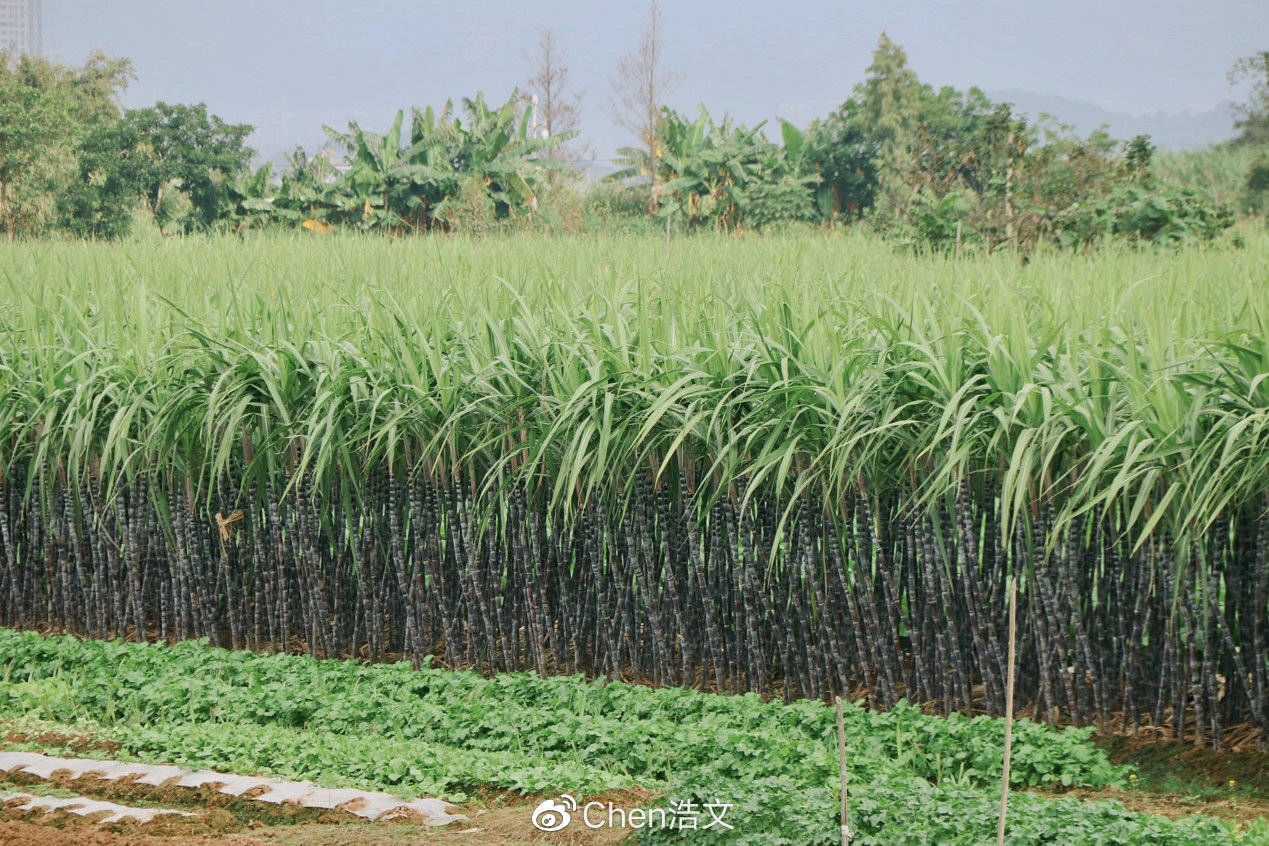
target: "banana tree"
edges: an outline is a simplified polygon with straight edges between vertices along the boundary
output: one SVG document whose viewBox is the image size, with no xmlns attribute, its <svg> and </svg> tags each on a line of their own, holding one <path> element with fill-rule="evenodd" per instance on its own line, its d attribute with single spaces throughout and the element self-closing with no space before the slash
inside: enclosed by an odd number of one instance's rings
<svg viewBox="0 0 1269 846">
<path fill-rule="evenodd" d="M 821 219 L 830 217 L 834 209 L 834 197 L 831 185 L 824 180 L 814 159 L 815 153 L 809 133 L 801 130 L 786 120 L 780 120 L 783 145 L 783 157 L 787 170 L 783 177 L 785 182 L 810 187 L 814 192 L 814 213 Z"/>
<path fill-rule="evenodd" d="M 330 138 L 346 150 L 353 165 L 340 182 L 343 195 L 330 198 L 338 208 L 346 213 L 360 211 L 362 225 L 368 227 L 398 228 L 408 223 L 399 211 L 409 207 L 409 199 L 417 182 L 428 177 L 425 168 L 411 162 L 410 158 L 413 148 L 402 151 L 401 140 L 404 111 L 398 110 L 387 133 L 381 135 L 365 130 L 354 122 L 349 124 L 349 132 L 342 133 L 329 127 L 323 127 Z"/>
<path fill-rule="evenodd" d="M 793 142 L 792 149 L 783 149 L 769 141 L 762 132 L 765 122 L 751 128 L 735 125 L 726 118 L 719 124 L 702 105 L 699 116 L 692 122 L 670 109 L 663 110 L 655 167 L 662 203 L 657 214 L 677 216 L 695 228 L 708 224 L 730 229 L 740 225 L 755 198 L 776 186 L 787 188 L 796 194 L 804 192 L 809 203 L 811 186 L 817 181 L 816 176 L 800 176 L 790 156 L 801 155 L 800 133 L 786 131 L 786 139 Z M 628 166 L 608 177 L 618 180 L 647 174 L 646 151 L 628 149 L 623 151 Z"/>
<path fill-rule="evenodd" d="M 522 98 L 514 91 L 511 98 L 499 108 L 490 108 L 480 93 L 473 99 L 464 98 L 463 106 L 468 122 L 456 119 L 447 125 L 451 161 L 457 181 L 470 183 L 473 177 L 482 184 L 498 218 L 531 213 L 541 181 L 548 170 L 563 172 L 567 169 L 562 163 L 540 155 L 576 136 L 575 131 L 542 138 L 531 135 L 532 112 L 521 108 Z M 455 202 L 460 199 L 461 188 L 457 188 L 433 209 L 433 217 L 442 220 Z"/>
<path fill-rule="evenodd" d="M 274 202 L 274 209 L 284 209 L 295 216 L 288 215 L 287 219 L 324 219 L 334 203 L 333 198 L 338 191 L 338 171 L 329 157 L 320 153 L 311 156 L 300 146 L 287 156 L 288 168 L 283 172 Z"/>
<path fill-rule="evenodd" d="M 266 163 L 255 170 L 225 184 L 229 224 L 236 230 L 279 220 L 288 221 L 298 220 L 298 216 L 285 207 L 278 205 L 279 187 L 275 182 L 272 163 Z"/>
<path fill-rule="evenodd" d="M 574 137 L 574 132 L 546 138 L 530 137 L 530 113 L 518 114 L 520 98 L 517 92 L 498 109 L 489 108 L 482 95 L 462 101 L 468 122 L 455 117 L 452 101 L 440 111 L 413 109 L 407 146 L 402 139 L 404 112 L 398 111 L 388 133 L 379 136 L 351 123 L 346 134 L 326 127 L 327 134 L 347 151 L 353 165 L 327 199 L 339 216 L 359 218 L 362 226 L 395 228 L 407 226 L 418 229 L 450 225 L 453 210 L 462 199 L 463 185 L 479 184 L 484 189 L 499 217 L 513 216 L 532 209 L 539 181 L 546 169 L 563 167 L 557 162 L 535 156 Z"/>
</svg>

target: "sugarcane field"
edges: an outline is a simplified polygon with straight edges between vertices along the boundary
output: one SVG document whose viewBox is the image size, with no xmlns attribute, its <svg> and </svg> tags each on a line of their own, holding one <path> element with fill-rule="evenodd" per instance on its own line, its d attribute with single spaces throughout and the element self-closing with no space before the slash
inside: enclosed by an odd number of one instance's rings
<svg viewBox="0 0 1269 846">
<path fill-rule="evenodd" d="M 930 844 L 1269 844 L 1269 51 L 1269 9 L 1239 0 L 1215 10 L 1093 8 L 1075 24 L 1051 8 L 999 13 L 859 4 L 848 21 L 832 4 L 649 5 L 618 9 L 419 8 L 400 3 L 163 7 L 147 0 L 98 9 L 16 0 L 0 8 L 0 846 L 471 844 Z M 1047 33 L 1027 46 L 1009 40 L 1022 25 Z M 318 44 L 339 60 L 308 68 Z M 764 77 L 738 88 L 737 63 Z M 819 54 L 822 73 L 792 60 Z"/>
</svg>

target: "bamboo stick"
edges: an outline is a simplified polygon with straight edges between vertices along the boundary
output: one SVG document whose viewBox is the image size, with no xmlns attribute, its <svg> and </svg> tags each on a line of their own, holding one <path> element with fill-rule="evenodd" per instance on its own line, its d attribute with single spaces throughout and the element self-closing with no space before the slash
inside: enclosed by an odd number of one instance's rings
<svg viewBox="0 0 1269 846">
<path fill-rule="evenodd" d="M 1008 590 L 1009 602 L 1007 673 L 1005 701 L 1005 736 L 1002 766 L 1002 781 L 1000 809 L 997 830 L 997 846 L 1004 846 L 1009 787 L 1013 725 L 1013 701 L 1015 674 L 1016 610 L 1016 576 L 1010 575 Z"/>
<path fill-rule="evenodd" d="M 848 846 L 854 836 L 849 827 L 848 775 L 842 702 L 841 696 L 835 697 L 837 738 L 840 780 L 840 833 L 843 846 Z"/>
</svg>

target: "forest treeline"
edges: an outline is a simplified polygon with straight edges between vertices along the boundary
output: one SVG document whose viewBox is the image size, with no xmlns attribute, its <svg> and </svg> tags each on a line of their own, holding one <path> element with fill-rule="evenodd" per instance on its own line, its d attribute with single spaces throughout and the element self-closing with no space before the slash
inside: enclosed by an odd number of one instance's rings
<svg viewBox="0 0 1269 846">
<path fill-rule="evenodd" d="M 350 122 L 343 130 L 325 127 L 330 143 L 318 152 L 296 148 L 283 166 L 252 166 L 251 125 L 228 123 L 199 104 L 168 104 L 123 110 L 118 99 L 135 73 L 129 60 L 95 54 L 82 66 L 62 66 L 34 56 L 0 56 L 0 223 L 8 237 L 120 238 L 144 224 L 170 232 L 296 227 L 322 231 L 337 227 L 398 233 L 526 228 L 554 231 L 751 230 L 771 227 L 857 225 L 875 228 L 901 243 L 940 249 L 1031 248 L 1042 242 L 1085 249 L 1110 237 L 1167 244 L 1211 240 L 1231 226 L 1237 214 L 1264 215 L 1269 208 L 1269 50 L 1240 61 L 1231 73 L 1252 83 L 1250 100 L 1236 108 L 1238 136 L 1225 144 L 1195 153 L 1156 155 L 1148 136 L 1118 142 L 1101 130 L 1083 138 L 1051 119 L 1031 121 L 976 89 L 935 88 L 919 79 L 901 48 L 882 35 L 863 81 L 835 111 L 802 128 L 785 121 L 746 127 L 706 110 L 687 115 L 659 104 L 667 85 L 632 98 L 634 146 L 618 150 L 619 169 L 600 181 L 584 179 L 585 156 L 576 138 L 575 105 L 559 91 L 565 72 L 553 41 L 544 37 L 543 63 L 527 88 L 491 105 L 482 95 L 388 116 L 382 134 Z M 632 69 L 659 80 L 656 17 Z"/>
</svg>

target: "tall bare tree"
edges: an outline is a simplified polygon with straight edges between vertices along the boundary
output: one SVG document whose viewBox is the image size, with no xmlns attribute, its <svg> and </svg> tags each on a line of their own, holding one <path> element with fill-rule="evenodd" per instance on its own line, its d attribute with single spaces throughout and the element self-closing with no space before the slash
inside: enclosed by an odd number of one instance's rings
<svg viewBox="0 0 1269 846">
<path fill-rule="evenodd" d="M 659 4 L 654 0 L 649 7 L 648 15 L 637 52 L 622 59 L 611 81 L 613 89 L 612 116 L 619 125 L 636 136 L 647 157 L 642 169 L 648 174 L 651 185 L 650 210 L 655 211 L 659 201 L 659 188 L 656 176 L 660 131 L 660 112 L 665 100 L 682 81 L 682 75 L 664 68 L 662 60 L 662 19 Z"/>
<path fill-rule="evenodd" d="M 527 93 L 537 98 L 535 120 L 537 127 L 551 136 L 578 131 L 583 93 L 569 88 L 568 67 L 564 64 L 565 52 L 559 45 L 552 29 L 540 32 L 536 53 L 527 57 L 531 61 L 532 75 L 526 84 Z M 593 158 L 587 145 L 573 142 L 551 147 L 543 155 L 560 162 L 575 171 L 580 171 L 589 165 Z"/>
</svg>

